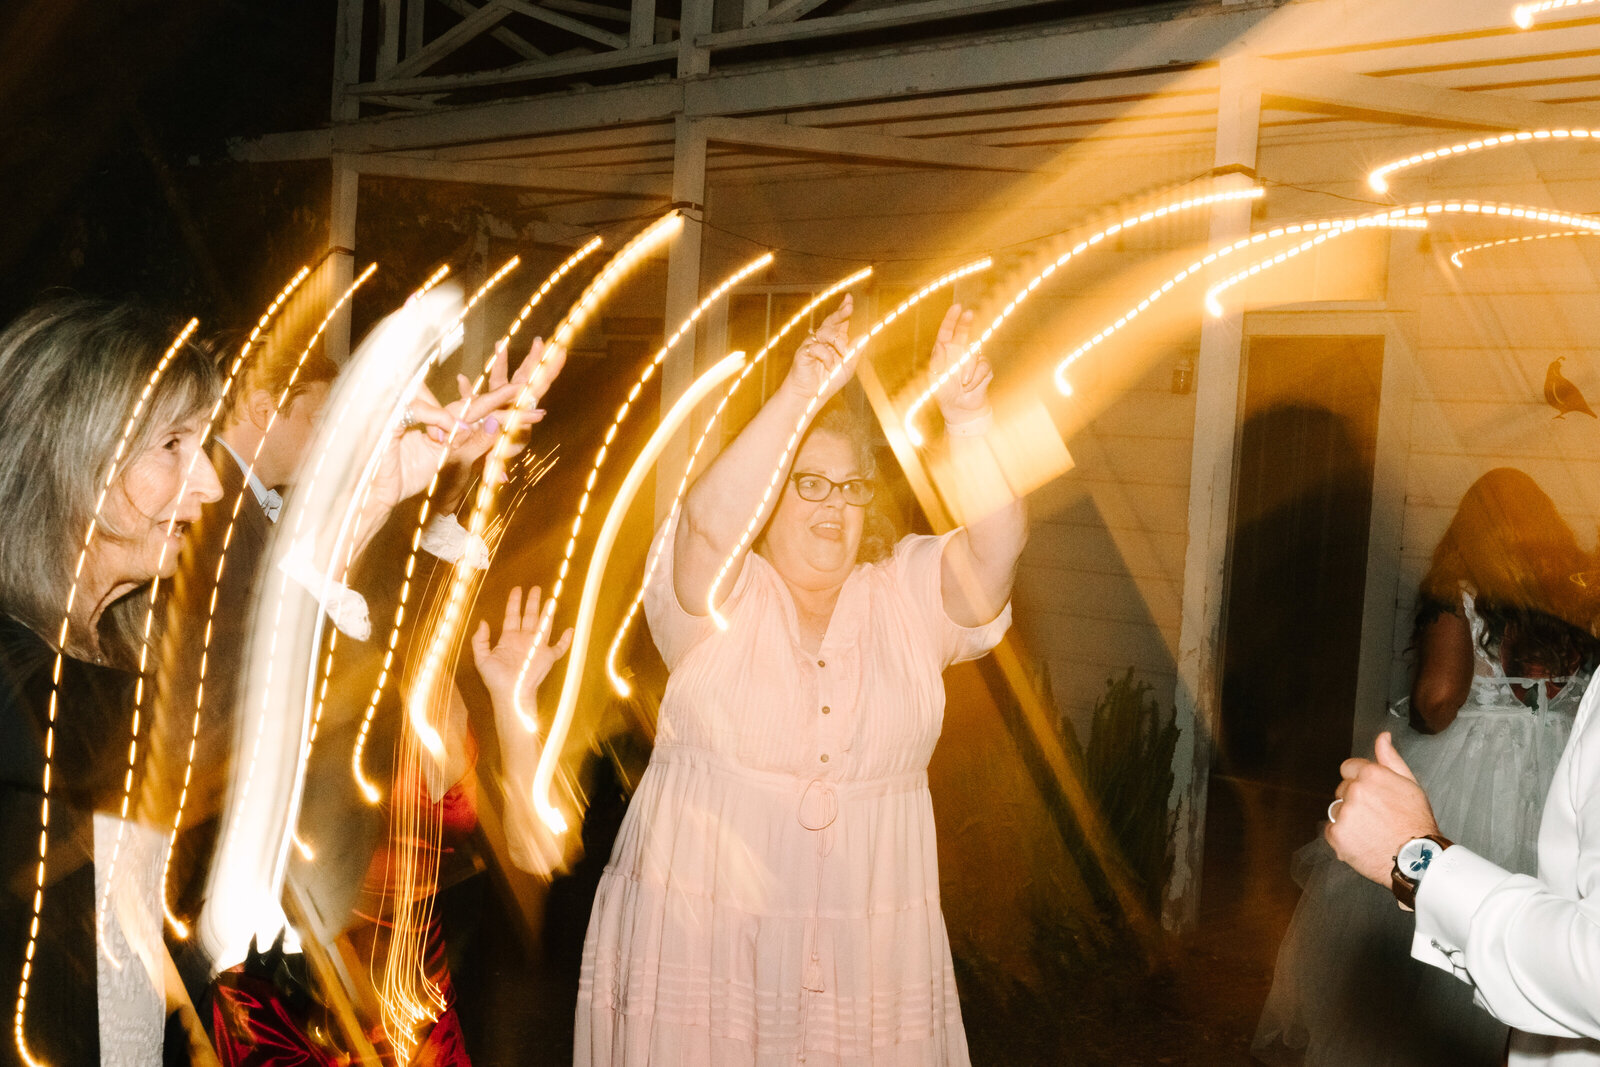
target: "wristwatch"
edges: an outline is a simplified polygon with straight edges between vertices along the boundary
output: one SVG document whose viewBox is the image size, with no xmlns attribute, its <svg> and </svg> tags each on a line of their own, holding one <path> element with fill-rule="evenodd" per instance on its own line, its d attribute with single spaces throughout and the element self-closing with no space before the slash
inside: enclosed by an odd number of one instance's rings
<svg viewBox="0 0 1600 1067">
<path fill-rule="evenodd" d="M 1408 840 L 1403 844 L 1394 858 L 1394 863 L 1391 873 L 1391 888 L 1400 905 L 1407 910 L 1414 910 L 1417 890 L 1430 865 L 1444 851 L 1454 843 L 1440 835 L 1430 834 Z"/>
</svg>

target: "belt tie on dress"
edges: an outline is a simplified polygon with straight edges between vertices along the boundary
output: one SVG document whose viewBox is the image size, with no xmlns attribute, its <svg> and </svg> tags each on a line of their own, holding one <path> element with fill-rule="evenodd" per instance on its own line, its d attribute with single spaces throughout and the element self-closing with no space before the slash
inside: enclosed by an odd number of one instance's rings
<svg viewBox="0 0 1600 1067">
<path fill-rule="evenodd" d="M 806 940 L 808 944 L 808 953 L 802 978 L 802 988 L 811 992 L 824 992 L 826 987 L 820 962 L 817 915 L 819 911 L 823 886 L 823 862 L 831 853 L 834 841 L 833 827 L 839 812 L 837 792 L 828 781 L 815 777 L 804 788 L 797 809 L 797 819 L 804 828 L 815 833 L 817 838 L 817 882 L 811 918 L 806 922 Z M 805 1031 L 805 1015 L 803 1011 L 802 1018 L 802 1036 Z"/>
</svg>

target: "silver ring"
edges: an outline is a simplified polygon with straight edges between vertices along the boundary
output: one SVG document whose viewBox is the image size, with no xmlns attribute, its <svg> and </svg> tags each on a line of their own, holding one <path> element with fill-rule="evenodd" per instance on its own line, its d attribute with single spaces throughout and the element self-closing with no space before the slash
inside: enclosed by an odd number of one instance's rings
<svg viewBox="0 0 1600 1067">
<path fill-rule="evenodd" d="M 1335 798 L 1328 806 L 1327 813 L 1328 819 L 1330 823 L 1336 823 L 1337 821 L 1334 811 L 1335 807 L 1344 802 L 1344 798 Z"/>
<path fill-rule="evenodd" d="M 833 350 L 841 359 L 846 358 L 846 353 L 836 344 L 831 341 L 821 338 L 814 332 L 807 335 L 804 345 L 819 344 L 827 347 Z"/>
<path fill-rule="evenodd" d="M 408 405 L 402 410 L 400 423 L 402 431 L 408 431 L 416 425 L 417 421 L 410 405 Z"/>
</svg>

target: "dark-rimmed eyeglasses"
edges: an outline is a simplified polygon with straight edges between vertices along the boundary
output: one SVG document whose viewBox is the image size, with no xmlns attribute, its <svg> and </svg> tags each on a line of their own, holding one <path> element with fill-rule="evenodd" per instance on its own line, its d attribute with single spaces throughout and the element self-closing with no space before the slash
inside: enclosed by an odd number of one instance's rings
<svg viewBox="0 0 1600 1067">
<path fill-rule="evenodd" d="M 850 479 L 843 482 L 836 482 L 822 475 L 809 473 L 792 473 L 791 478 L 798 496 L 806 502 L 821 502 L 826 500 L 834 489 L 839 489 L 846 504 L 863 508 L 873 500 L 875 491 L 872 482 L 862 479 Z"/>
</svg>

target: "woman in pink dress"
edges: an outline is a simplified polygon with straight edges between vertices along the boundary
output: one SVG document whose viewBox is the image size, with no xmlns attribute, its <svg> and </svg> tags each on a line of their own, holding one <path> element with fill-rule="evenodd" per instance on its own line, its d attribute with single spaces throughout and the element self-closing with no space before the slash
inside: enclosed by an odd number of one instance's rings
<svg viewBox="0 0 1600 1067">
<path fill-rule="evenodd" d="M 653 756 L 630 806 L 596 897 L 583 954 L 576 1022 L 575 1064 L 680 1067 L 751 1065 L 966 1065 L 968 1055 L 939 895 L 934 823 L 925 770 L 942 725 L 944 667 L 988 652 L 1010 624 L 1009 596 L 1026 529 L 1020 499 L 942 537 L 909 536 L 874 553 L 866 529 L 874 476 L 869 430 L 839 398 L 819 410 L 770 500 L 763 495 L 800 418 L 819 389 L 829 398 L 849 379 L 849 298 L 799 349 L 783 384 L 690 490 L 680 519 L 657 532 L 662 561 L 645 597 L 650 629 L 670 671 Z M 938 395 L 952 451 L 987 448 L 989 367 L 980 360 L 953 377 Z M 972 315 L 954 307 L 943 321 L 934 350 L 935 371 L 964 351 Z M 709 612 L 707 597 L 754 514 L 761 534 L 718 584 L 723 630 Z"/>
</svg>

